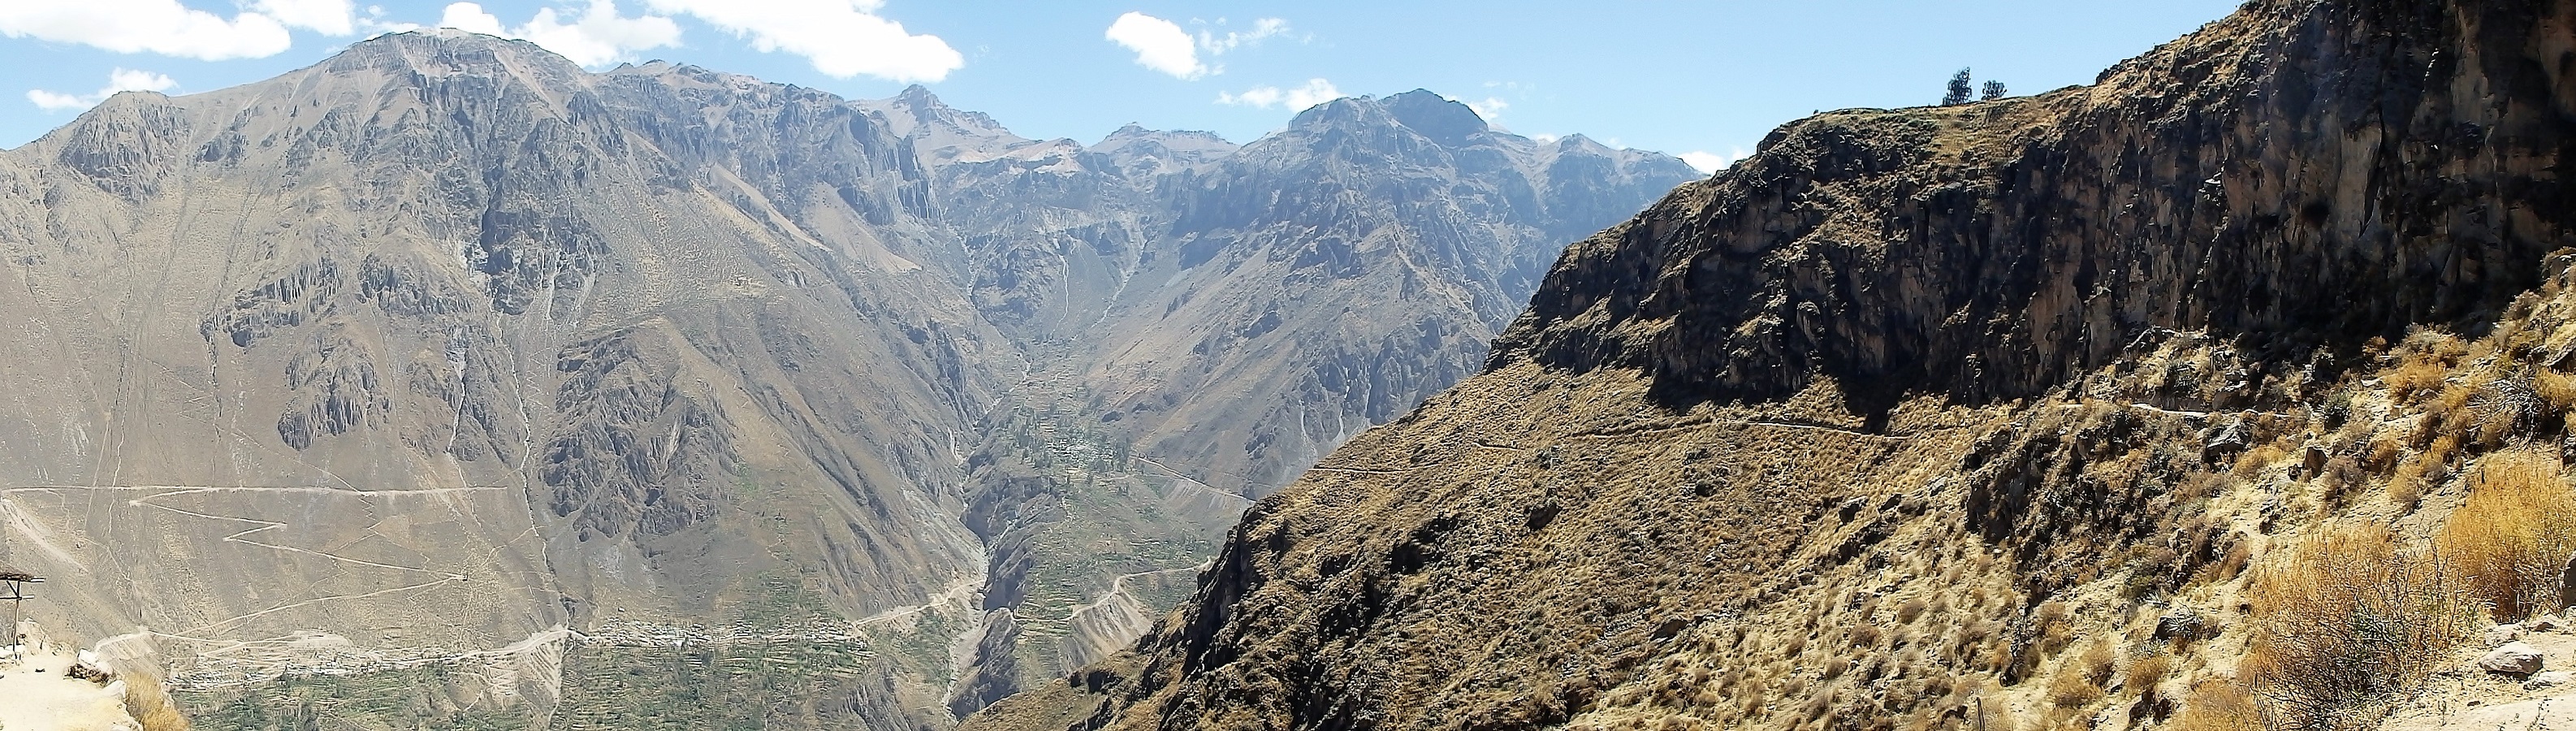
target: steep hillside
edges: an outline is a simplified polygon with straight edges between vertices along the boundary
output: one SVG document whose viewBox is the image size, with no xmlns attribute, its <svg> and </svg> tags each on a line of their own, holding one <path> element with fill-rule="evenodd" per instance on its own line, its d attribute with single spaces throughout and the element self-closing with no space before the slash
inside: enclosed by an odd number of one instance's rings
<svg viewBox="0 0 2576 731">
<path fill-rule="evenodd" d="M 317 712 L 359 727 L 478 722 L 620 728 L 635 718 L 875 728 L 940 727 L 998 695 L 1120 647 L 1172 602 L 1245 503 L 1345 436 L 1462 377 L 1534 282 L 1538 257 L 1695 176 L 1669 157 L 1577 145 L 1554 151 L 1492 130 L 1430 93 L 1335 103 L 1355 116 L 1243 147 L 1200 133 L 1124 130 L 1095 146 L 1027 139 L 919 90 L 867 102 L 659 61 L 595 74 L 532 45 L 445 30 L 365 40 L 324 63 L 255 85 L 183 97 L 124 93 L 36 143 L 0 154 L 0 302 L 23 329 L 0 346 L 0 557 L 54 579 L 30 614 L 72 633 L 146 646 L 170 664 L 181 701 L 211 727 L 275 727 Z M 1395 298 L 1358 272 L 1397 261 L 1339 260 L 1343 273 L 1292 287 L 1240 261 L 1292 261 L 1300 226 L 1378 237 L 1419 285 Z M 1476 151 L 1573 203 L 1502 205 L 1462 178 L 1450 149 Z M 1309 137 L 1374 139 L 1407 155 L 1308 164 Z M 1412 311 L 1395 335 L 1335 316 L 1359 304 Z M 1436 143 L 1390 109 L 1450 109 Z M 1295 184 L 1333 206 L 1274 210 L 1271 187 Z M 1285 390 L 1209 388 L 1207 373 L 1279 381 Z M 1224 339 L 1153 340 L 1154 332 L 1233 333 Z M 1253 434 L 1296 432 L 1263 450 Z"/>
<path fill-rule="evenodd" d="M 2453 613 L 2495 577 L 2475 568 L 2478 491 L 2525 483 L 2564 496 L 2570 296 L 2572 190 L 2558 174 L 2576 134 L 2576 9 L 2561 3 L 2268 0 L 2104 74 L 2095 86 L 1960 107 L 1832 112 L 1782 128 L 1750 159 L 1567 251 L 1478 376 L 1348 444 L 1244 518 L 1190 601 L 1131 650 L 969 719 L 969 728 L 2250 728 L 2258 711 L 2282 728 L 2364 727 L 2472 637 Z M 2414 624 L 2355 629 L 2372 605 Z M 2481 610 L 2511 620 L 2545 607 L 2527 600 Z M 2314 627 L 2343 628 L 2348 645 L 2318 645 Z M 2337 606 L 2377 591 L 2395 604 Z M 2358 595 L 2340 577 L 2382 577 Z"/>
</svg>

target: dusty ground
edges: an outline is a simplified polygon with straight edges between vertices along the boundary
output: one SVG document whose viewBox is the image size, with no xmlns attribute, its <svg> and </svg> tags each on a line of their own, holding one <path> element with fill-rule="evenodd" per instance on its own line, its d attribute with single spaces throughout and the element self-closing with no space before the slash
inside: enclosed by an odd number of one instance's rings
<svg viewBox="0 0 2576 731">
<path fill-rule="evenodd" d="M 2544 687 L 2526 687 L 2525 681 L 2485 672 L 2476 667 L 2475 660 L 2492 647 L 2482 641 L 2461 652 L 2454 667 L 2436 677 L 2415 699 L 2399 707 L 2382 727 L 2382 731 L 2479 731 L 2576 728 L 2576 679 Z M 2544 653 L 2543 673 L 2576 670 L 2576 636 L 2563 629 L 2555 632 L 2527 632 L 2519 639 Z"/>
<path fill-rule="evenodd" d="M 123 685 L 113 683 L 106 685 L 70 678 L 66 673 L 76 661 L 76 649 L 45 642 L 39 633 L 19 658 L 0 655 L 0 727 L 16 731 L 132 731 L 141 727 L 123 710 Z"/>
</svg>

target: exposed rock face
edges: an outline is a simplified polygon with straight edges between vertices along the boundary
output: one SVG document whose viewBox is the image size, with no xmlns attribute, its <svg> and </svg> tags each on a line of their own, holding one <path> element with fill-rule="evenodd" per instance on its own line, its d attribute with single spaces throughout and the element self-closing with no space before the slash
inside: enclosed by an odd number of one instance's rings
<svg viewBox="0 0 2576 731">
<path fill-rule="evenodd" d="M 1329 104 L 1283 135 L 1240 148 L 1210 134 L 1123 129 L 1097 145 L 1024 139 L 918 89 L 867 103 L 663 62 L 592 74 L 529 44 L 431 30 L 385 36 L 273 81 L 188 97 L 125 93 L 38 142 L 0 155 L 0 269 L 15 283 L 0 299 L 26 330 L 0 346 L 0 554 L 56 578 L 65 623 L 101 635 L 152 626 L 180 659 L 219 649 L 224 657 L 182 668 L 182 687 L 247 718 L 295 689 L 284 668 L 383 669 L 489 649 L 513 670 L 379 679 L 450 709 L 520 703 L 527 718 L 591 719 L 657 696 L 652 681 L 709 687 L 693 713 L 754 711 L 817 726 L 933 727 L 1139 632 L 1178 593 L 1119 578 L 1200 564 L 1240 507 L 1346 437 L 1466 375 L 1559 245 L 1605 226 L 1694 175 L 1675 159 L 1572 141 L 1548 147 L 1497 131 L 1430 93 Z M 796 670 L 803 698 L 773 708 L 739 672 L 709 681 L 648 656 L 691 627 L 790 629 L 831 672 Z M 1029 649 L 1023 628 L 1070 637 L 1062 648 Z M 1152 608 L 1054 617 L 1088 601 Z M 1076 476 L 1053 460 L 1077 446 L 1090 460 Z M 94 581 L 108 565 L 151 585 Z"/>
<path fill-rule="evenodd" d="M 2266 0 L 2075 89 L 1959 107 L 1830 113 L 1783 128 L 1752 158 L 1567 251 L 1478 376 L 1352 442 L 1245 516 L 1192 600 L 1128 652 L 970 718 L 970 728 L 1927 728 L 1983 713 L 2108 728 L 2170 720 L 2179 702 L 2111 671 L 2141 647 L 2231 669 L 2258 622 L 2212 616 L 2213 636 L 2156 644 L 2158 596 L 2237 597 L 2248 556 L 2346 516 L 2422 530 L 2414 499 L 2337 497 L 2335 485 L 2425 484 L 2456 497 L 2458 455 L 2556 435 L 2515 415 L 2481 437 L 2375 368 L 2412 326 L 2449 327 L 2556 368 L 2566 269 L 2576 202 L 2558 172 L 2576 141 L 2576 77 L 2565 75 L 2576 11 L 2557 3 Z M 2452 356 L 2453 372 L 2515 383 L 2514 360 Z M 2314 469 L 2294 453 L 2306 439 L 2335 445 Z M 2328 414 L 2336 390 L 2366 425 Z"/>
<path fill-rule="evenodd" d="M 2445 4 L 2349 2 L 2267 9 L 2272 34 L 2217 30 L 2108 70 L 2097 85 L 2009 104 L 1825 115 L 1778 130 L 1749 165 L 1671 198 L 1615 233 L 1575 247 L 1497 349 L 1496 363 L 1527 359 L 1556 368 L 1638 367 L 1691 398 L 1779 398 L 1822 374 L 1888 394 L 1933 391 L 1979 401 L 2035 395 L 2107 362 L 2149 327 L 2260 334 L 2280 349 L 2398 335 L 2407 324 L 2490 322 L 2501 304 L 2538 282 L 2537 258 L 2560 245 L 2576 190 L 2545 172 L 2565 148 L 2571 82 L 2548 68 L 2549 31 L 2530 7 L 2465 10 Z"/>
</svg>

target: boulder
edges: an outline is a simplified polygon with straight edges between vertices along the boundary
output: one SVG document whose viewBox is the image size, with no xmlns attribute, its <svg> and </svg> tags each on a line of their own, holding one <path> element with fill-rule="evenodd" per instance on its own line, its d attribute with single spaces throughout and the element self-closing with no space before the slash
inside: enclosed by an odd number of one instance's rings
<svg viewBox="0 0 2576 731">
<path fill-rule="evenodd" d="M 2478 667 L 2488 672 L 2519 678 L 2528 677 L 2541 670 L 2544 661 L 2542 654 L 2538 649 L 2526 643 L 2517 641 L 2510 642 L 2483 655 L 2477 662 Z"/>
<path fill-rule="evenodd" d="M 2218 430 L 2204 442 L 2203 460 L 2207 462 L 2216 462 L 2247 450 L 2249 439 L 2242 422 L 2236 422 Z"/>
<path fill-rule="evenodd" d="M 2154 637 L 2161 640 L 2180 641 L 2188 641 L 2201 638 L 2208 629 L 2206 620 L 2190 606 L 2177 605 L 2159 617 Z"/>
<path fill-rule="evenodd" d="M 2562 580 L 2560 604 L 2576 610 L 2576 553 L 2571 553 L 2562 570 Z M 2571 436 L 2570 439 L 2576 439 L 2576 436 Z"/>
<path fill-rule="evenodd" d="M 2524 622 L 2524 627 L 2531 632 L 2555 633 L 2569 631 L 2569 622 L 2557 615 L 2543 615 Z"/>
<path fill-rule="evenodd" d="M 2500 624 L 2488 629 L 2484 636 L 2484 647 L 2497 647 L 2520 640 L 2524 636 L 2526 631 L 2522 624 Z"/>
<path fill-rule="evenodd" d="M 2576 680 L 2576 673 L 2562 670 L 2536 673 L 2523 683 L 2525 690 L 2536 690 L 2567 685 L 2572 680 Z"/>
</svg>

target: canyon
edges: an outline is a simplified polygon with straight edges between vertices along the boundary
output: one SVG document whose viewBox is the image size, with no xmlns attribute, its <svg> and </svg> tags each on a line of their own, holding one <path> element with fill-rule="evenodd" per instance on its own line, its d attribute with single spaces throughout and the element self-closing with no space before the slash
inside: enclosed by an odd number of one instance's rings
<svg viewBox="0 0 2576 731">
<path fill-rule="evenodd" d="M 301 724 L 616 727 L 737 721 L 812 727 L 931 728 L 1121 647 L 1180 596 L 1244 507 L 1347 439 L 1472 372 L 1560 249 L 1699 175 L 1676 159 L 1571 137 L 1543 142 L 1510 134 L 1430 91 L 1328 101 L 1253 143 L 1129 127 L 1096 144 L 1027 139 L 916 87 L 888 100 L 859 100 L 663 61 L 593 73 L 528 43 L 442 30 L 385 35 L 273 80 L 189 96 L 122 93 L 36 142 L 0 155 L 0 301 L 16 330 L 0 349 L 0 563 L 50 578 L 29 618 L 165 669 L 180 706 L 208 728 Z"/>
</svg>

